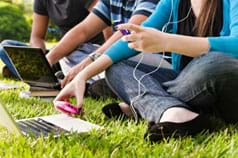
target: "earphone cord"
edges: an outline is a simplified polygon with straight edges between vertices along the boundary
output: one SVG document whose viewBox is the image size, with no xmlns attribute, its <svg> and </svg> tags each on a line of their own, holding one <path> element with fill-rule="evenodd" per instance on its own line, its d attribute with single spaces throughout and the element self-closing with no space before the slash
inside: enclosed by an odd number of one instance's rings
<svg viewBox="0 0 238 158">
<path fill-rule="evenodd" d="M 136 123 L 138 120 L 138 115 L 136 111 L 134 106 L 134 102 L 136 101 L 146 93 L 146 88 L 144 84 L 142 84 L 142 80 L 147 76 L 152 74 L 159 70 L 161 66 L 163 63 L 165 57 L 165 53 L 163 50 L 162 55 L 162 56 L 158 65 L 157 68 L 150 72 L 143 75 L 138 79 L 136 75 L 136 71 L 139 66 L 142 62 L 143 61 L 144 53 L 142 53 L 142 55 L 139 61 L 135 67 L 133 71 L 133 75 L 134 79 L 138 82 L 138 95 L 131 99 L 130 106 L 132 112 L 134 116 Z M 169 19 L 167 23 L 163 26 L 161 32 L 167 32 L 167 29 L 169 25 L 173 24 L 177 24 L 186 20 L 189 16 L 192 9 L 192 7 L 191 6 L 186 16 L 182 19 L 175 22 L 170 22 L 172 18 L 173 10 L 173 0 L 171 2 L 171 4 L 172 6 Z M 141 85 L 143 89 L 143 93 L 141 95 Z"/>
</svg>

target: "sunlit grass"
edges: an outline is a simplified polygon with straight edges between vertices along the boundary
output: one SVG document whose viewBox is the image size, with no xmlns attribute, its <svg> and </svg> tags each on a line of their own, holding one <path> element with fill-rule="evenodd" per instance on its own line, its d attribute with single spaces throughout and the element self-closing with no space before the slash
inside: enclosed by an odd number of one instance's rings
<svg viewBox="0 0 238 158">
<path fill-rule="evenodd" d="M 145 157 L 165 157 L 169 158 L 174 157 L 179 158 L 188 157 L 188 158 L 192 157 L 196 158 L 199 157 L 216 158 L 221 157 L 234 158 L 238 157 L 238 137 L 237 128 L 234 126 L 223 128 L 212 134 L 201 134 L 192 139 L 191 137 L 178 139 L 173 139 L 156 144 L 152 144 L 142 138 L 146 129 L 147 123 L 143 121 L 137 123 L 132 120 L 123 121 L 119 120 L 107 120 L 101 112 L 103 105 L 112 102 L 111 98 L 105 101 L 101 100 L 97 101 L 86 97 L 84 106 L 85 112 L 82 118 L 99 125 L 103 126 L 104 130 L 94 131 L 84 134 L 73 134 L 69 136 L 62 136 L 56 139 L 52 137 L 44 138 L 35 138 L 16 136 L 9 134 L 4 128 L 0 128 L 0 157 L 17 157 L 21 158 L 30 157 L 38 158 L 47 157 L 71 157 L 113 157 L 117 158 L 126 157 L 130 158 Z M 27 87 L 20 88 L 22 89 L 0 91 L 0 97 L 1 101 L 7 108 L 14 118 L 18 119 L 58 113 L 54 109 L 51 101 L 46 101 L 35 98 L 26 99 L 22 98 L 19 98 L 19 92 Z M 2 81 L 22 84 L 22 83 L 8 79 L 3 79 L 0 74 L 0 80 Z M 0 69 L 4 65 L 0 62 Z"/>
</svg>

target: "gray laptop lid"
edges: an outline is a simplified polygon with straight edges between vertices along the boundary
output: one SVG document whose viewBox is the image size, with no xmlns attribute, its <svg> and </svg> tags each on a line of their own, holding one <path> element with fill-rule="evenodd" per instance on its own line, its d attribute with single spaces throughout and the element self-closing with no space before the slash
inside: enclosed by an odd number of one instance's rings
<svg viewBox="0 0 238 158">
<path fill-rule="evenodd" d="M 70 131 L 79 133 L 86 132 L 87 132 L 93 129 L 100 129 L 101 127 L 95 124 L 82 120 L 78 118 L 74 118 L 64 114 L 49 115 L 47 116 L 38 117 L 23 119 L 15 121 L 9 113 L 5 106 L 0 102 L 0 126 L 7 128 L 9 132 L 14 134 L 21 135 L 26 135 L 26 136 L 30 135 L 35 136 L 37 137 L 43 135 L 41 136 L 47 137 L 51 133 L 54 137 L 58 137 L 61 133 L 69 133 Z"/>
<path fill-rule="evenodd" d="M 9 113 L 6 107 L 2 104 L 1 99 L 0 102 L 0 126 L 7 128 L 10 133 L 13 133 L 19 135 L 26 135 L 26 136 L 30 135 L 37 136 L 37 137 L 42 135 L 46 138 L 51 133 L 54 137 L 58 137 L 61 133 L 65 133 L 76 132 L 78 133 L 87 132 L 93 129 L 101 129 L 102 127 L 84 120 L 82 120 L 79 118 L 70 117 L 70 116 L 63 114 L 59 114 L 44 116 L 29 118 L 18 120 L 15 121 Z"/>
<path fill-rule="evenodd" d="M 42 49 L 38 48 L 34 48 L 22 46 L 3 46 L 11 62 L 15 68 L 18 73 L 20 78 L 31 86 L 41 87 L 50 88 L 59 88 L 59 83 L 56 77 L 53 72 L 53 71 L 48 62 Z"/>
<path fill-rule="evenodd" d="M 37 119 L 31 118 L 29 119 L 19 120 L 16 122 L 9 113 L 4 105 L 0 103 L 0 126 L 2 126 L 6 128 L 9 132 L 18 135 L 30 135 L 38 137 L 42 135 L 46 137 L 51 133 L 56 137 L 60 135 L 63 131 L 65 133 L 69 132 L 65 130 L 48 122 L 43 120 L 39 118 Z"/>
</svg>

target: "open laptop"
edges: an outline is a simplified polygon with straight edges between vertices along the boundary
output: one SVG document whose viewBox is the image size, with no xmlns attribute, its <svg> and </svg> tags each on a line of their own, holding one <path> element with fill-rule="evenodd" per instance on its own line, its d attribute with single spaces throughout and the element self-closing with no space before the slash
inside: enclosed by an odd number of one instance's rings
<svg viewBox="0 0 238 158">
<path fill-rule="evenodd" d="M 38 48 L 34 48 L 25 46 L 3 46 L 4 49 L 13 66 L 18 74 L 18 77 L 23 81 L 27 83 L 32 87 L 39 87 L 56 89 L 60 89 L 60 83 L 48 62 L 42 49 Z"/>
<path fill-rule="evenodd" d="M 39 137 L 40 136 L 47 137 L 48 135 L 52 135 L 57 138 L 60 134 L 65 133 L 76 132 L 78 133 L 87 132 L 93 129 L 97 129 L 102 128 L 99 126 L 91 123 L 80 119 L 71 117 L 64 114 L 59 114 L 32 118 L 19 120 L 15 121 L 9 113 L 8 111 L 4 105 L 0 103 L 0 126 L 7 128 L 10 133 L 13 133 L 18 135 L 33 136 Z"/>
</svg>

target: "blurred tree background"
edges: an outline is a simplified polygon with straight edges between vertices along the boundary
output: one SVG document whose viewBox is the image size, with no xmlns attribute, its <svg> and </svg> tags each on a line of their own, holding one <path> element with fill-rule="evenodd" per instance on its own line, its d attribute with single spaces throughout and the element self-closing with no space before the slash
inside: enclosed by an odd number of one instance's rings
<svg viewBox="0 0 238 158">
<path fill-rule="evenodd" d="M 30 21 L 27 21 L 27 17 L 24 14 L 24 5 L 20 4 L 18 4 L 12 3 L 10 0 L 0 1 L 0 41 L 4 40 L 5 39 L 12 39 L 26 42 L 27 41 L 29 40 L 30 32 Z"/>
<path fill-rule="evenodd" d="M 33 0 L 0 0 L 0 42 L 3 40 L 7 39 L 11 39 L 25 42 L 29 42 L 30 35 L 32 22 L 32 16 L 33 10 L 32 12 L 33 4 Z M 47 34 L 46 40 L 49 42 L 54 42 L 58 41 L 60 36 L 58 32 L 57 33 L 58 28 L 53 24 L 50 21 L 49 26 L 49 31 Z"/>
</svg>

